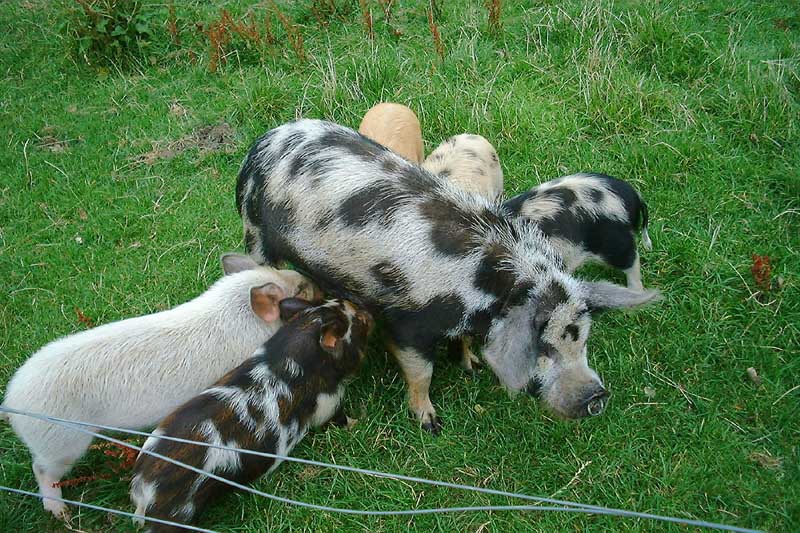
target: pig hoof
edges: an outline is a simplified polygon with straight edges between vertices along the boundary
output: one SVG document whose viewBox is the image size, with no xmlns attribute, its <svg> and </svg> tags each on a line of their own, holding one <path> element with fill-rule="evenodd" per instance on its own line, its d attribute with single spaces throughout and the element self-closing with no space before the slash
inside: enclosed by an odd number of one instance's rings
<svg viewBox="0 0 800 533">
<path fill-rule="evenodd" d="M 422 428 L 430 433 L 435 436 L 439 435 L 442 429 L 442 425 L 441 421 L 438 416 L 433 415 L 429 420 L 422 423 Z"/>
<path fill-rule="evenodd" d="M 43 506 L 45 510 L 53 514 L 55 518 L 62 521 L 69 522 L 71 518 L 69 510 L 66 504 L 60 501 L 49 499 L 43 499 Z"/>
<path fill-rule="evenodd" d="M 358 419 L 350 418 L 351 417 L 346 417 L 346 423 L 344 427 L 348 430 L 352 429 L 356 425 L 358 424 Z"/>
<path fill-rule="evenodd" d="M 465 350 L 462 360 L 462 366 L 466 371 L 470 373 L 474 376 L 477 370 L 482 364 L 481 360 L 470 350 Z"/>
<path fill-rule="evenodd" d="M 343 411 L 339 411 L 329 421 L 330 425 L 341 428 L 348 427 L 350 418 L 345 415 Z"/>
</svg>

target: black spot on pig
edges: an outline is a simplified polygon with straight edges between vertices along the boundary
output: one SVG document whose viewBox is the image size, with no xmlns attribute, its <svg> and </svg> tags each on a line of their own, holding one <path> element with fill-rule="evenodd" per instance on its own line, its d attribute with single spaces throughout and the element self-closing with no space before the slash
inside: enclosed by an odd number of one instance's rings
<svg viewBox="0 0 800 533">
<path fill-rule="evenodd" d="M 438 176 L 422 169 L 414 165 L 405 165 L 399 169 L 395 177 L 396 181 L 396 186 L 406 193 L 409 197 L 418 198 L 423 195 L 438 191 L 443 187 L 443 180 Z"/>
<path fill-rule="evenodd" d="M 257 191 L 262 191 L 266 180 L 272 172 L 276 162 L 271 144 L 275 134 L 274 130 L 269 132 L 256 141 L 250 149 L 240 170 L 237 182 L 236 191 L 236 207 L 241 215 L 243 208 L 243 204 L 246 200 L 244 195 L 247 184 L 252 182 L 251 190 L 255 193 L 253 196 L 258 196 Z"/>
<path fill-rule="evenodd" d="M 461 206 L 438 197 L 433 197 L 420 204 L 420 212 L 423 217 L 428 220 L 431 226 L 430 235 L 431 240 L 438 252 L 446 255 L 461 256 L 468 254 L 476 248 L 476 226 L 478 219 L 476 214 L 462 209 Z"/>
<path fill-rule="evenodd" d="M 331 167 L 335 161 L 333 157 L 310 153 L 300 150 L 294 156 L 290 164 L 289 171 L 289 177 L 292 178 L 300 176 L 310 177 L 312 185 L 316 187 L 327 169 Z"/>
<path fill-rule="evenodd" d="M 464 157 L 470 159 L 477 160 L 481 160 L 480 156 L 479 155 L 475 150 L 469 149 L 463 149 L 462 152 Z"/>
<path fill-rule="evenodd" d="M 510 254 L 506 248 L 497 244 L 493 244 L 485 252 L 475 272 L 474 285 L 477 289 L 499 298 L 507 294 L 513 286 L 515 282 L 515 274 L 508 268 L 503 266 L 503 260 L 508 258 Z"/>
<path fill-rule="evenodd" d="M 286 157 L 302 144 L 307 138 L 305 133 L 301 132 L 294 132 L 285 136 L 283 140 L 280 143 L 280 148 L 276 148 L 277 152 L 277 157 L 281 159 Z"/>
<path fill-rule="evenodd" d="M 531 297 L 531 291 L 534 287 L 534 283 L 530 281 L 526 281 L 514 285 L 506 295 L 503 301 L 502 311 L 500 313 L 501 316 L 505 316 L 512 308 L 522 305 Z"/>
<path fill-rule="evenodd" d="M 341 149 L 363 159 L 376 159 L 387 151 L 387 149 L 367 138 L 359 135 L 355 135 L 346 131 L 333 130 L 335 131 L 328 131 L 319 139 L 318 144 L 324 148 L 332 148 Z"/>
<path fill-rule="evenodd" d="M 619 197 L 625 207 L 630 225 L 635 228 L 639 226 L 639 216 L 640 212 L 641 198 L 636 190 L 627 182 L 614 177 L 602 174 L 590 174 L 595 178 L 603 181 L 608 189 L 615 195 Z"/>
<path fill-rule="evenodd" d="M 597 188 L 590 190 L 590 195 L 591 199 L 594 203 L 598 203 L 598 204 L 603 202 L 605 195 L 602 189 Z"/>
<path fill-rule="evenodd" d="M 515 217 L 519 215 L 523 206 L 528 199 L 536 197 L 538 191 L 534 189 L 520 194 L 504 202 L 502 208 L 507 215 Z"/>
<path fill-rule="evenodd" d="M 424 305 L 415 309 L 388 308 L 385 312 L 388 324 L 390 337 L 399 348 L 414 348 L 420 351 L 428 358 L 432 358 L 435 354 L 430 350 L 443 336 L 446 332 L 457 329 L 464 317 L 465 311 L 465 305 L 459 296 L 454 294 L 437 295 Z"/>
<path fill-rule="evenodd" d="M 559 305 L 566 303 L 569 299 L 569 295 L 564 286 L 558 281 L 551 281 L 542 291 L 539 295 L 534 322 L 537 328 L 542 328 L 545 321 L 549 319 L 550 313 Z"/>
<path fill-rule="evenodd" d="M 583 227 L 584 221 L 583 217 L 568 209 L 561 209 L 552 216 L 541 220 L 537 223 L 543 233 L 550 237 L 558 237 L 567 240 L 576 244 L 584 244 L 585 238 Z"/>
<path fill-rule="evenodd" d="M 253 158 L 247 157 L 240 171 L 236 186 L 235 197 L 237 212 L 241 215 L 243 215 L 243 205 L 245 200 L 244 196 L 247 183 L 258 180 L 262 181 L 257 175 Z"/>
<path fill-rule="evenodd" d="M 277 229 L 283 232 L 291 230 L 294 223 L 294 215 L 293 210 L 288 203 L 282 202 L 277 202 L 265 201 L 261 203 L 260 217 L 263 224 Z"/>
<path fill-rule="evenodd" d="M 540 195 L 558 199 L 563 208 L 569 208 L 576 202 L 577 198 L 575 192 L 568 188 L 564 187 L 548 188 L 540 192 Z"/>
<path fill-rule="evenodd" d="M 466 328 L 468 332 L 480 342 L 483 343 L 486 335 L 491 327 L 492 321 L 495 317 L 501 314 L 502 301 L 497 299 L 489 308 L 475 312 L 466 320 Z"/>
<path fill-rule="evenodd" d="M 285 260 L 290 260 L 288 256 L 294 253 L 285 236 L 290 232 L 294 224 L 294 216 L 293 211 L 286 203 L 273 203 L 268 201 L 258 202 L 257 199 L 252 199 L 248 208 L 248 215 L 252 223 L 267 230 L 261 232 L 261 254 L 266 260 L 268 264 L 276 265 Z"/>
<path fill-rule="evenodd" d="M 406 195 L 401 191 L 385 182 L 376 182 L 369 186 L 361 189 L 342 202 L 338 209 L 338 215 L 346 225 L 360 227 L 372 222 L 377 221 L 383 224 L 388 224 L 392 214 L 402 203 Z"/>
<path fill-rule="evenodd" d="M 322 213 L 317 220 L 314 227 L 318 230 L 323 230 L 328 228 L 333 222 L 335 217 L 335 213 L 332 209 L 326 208 Z"/>
<path fill-rule="evenodd" d="M 394 158 L 390 157 L 384 157 L 381 161 L 381 167 L 382 171 L 391 174 L 396 173 L 399 167 L 398 162 Z"/>
<path fill-rule="evenodd" d="M 591 252 L 601 256 L 606 263 L 618 269 L 624 270 L 632 267 L 637 255 L 634 234 L 629 224 L 608 218 L 600 218 L 592 224 L 585 224 L 585 247 Z"/>
<path fill-rule="evenodd" d="M 403 273 L 399 267 L 387 261 L 384 261 L 370 267 L 370 272 L 383 287 L 386 293 L 393 294 L 407 294 L 410 289 L 411 284 L 409 279 Z"/>
</svg>

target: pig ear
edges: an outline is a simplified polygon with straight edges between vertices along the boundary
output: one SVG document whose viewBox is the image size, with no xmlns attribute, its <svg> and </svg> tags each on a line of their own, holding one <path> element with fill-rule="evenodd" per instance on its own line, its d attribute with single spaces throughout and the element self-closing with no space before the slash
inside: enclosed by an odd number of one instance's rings
<svg viewBox="0 0 800 533">
<path fill-rule="evenodd" d="M 268 283 L 258 287 L 254 287 L 250 289 L 250 303 L 252 311 L 263 320 L 268 323 L 276 321 L 279 317 L 279 302 L 285 298 L 285 293 L 279 286 L 273 283 Z"/>
<path fill-rule="evenodd" d="M 335 322 L 329 322 L 322 325 L 320 336 L 320 345 L 322 349 L 336 358 L 341 357 L 344 345 L 342 328 L 340 323 Z"/>
<path fill-rule="evenodd" d="M 660 300 L 662 297 L 660 291 L 656 290 L 649 290 L 639 291 L 633 290 L 608 282 L 583 282 L 583 287 L 585 292 L 587 305 L 591 311 L 595 311 L 611 309 L 639 307 Z"/>
<path fill-rule="evenodd" d="M 283 321 L 287 321 L 303 310 L 310 308 L 312 304 L 304 299 L 291 297 L 279 301 L 280 317 Z"/>
<path fill-rule="evenodd" d="M 221 258 L 221 263 L 225 276 L 243 271 L 253 269 L 260 266 L 249 256 L 233 253 L 226 253 Z"/>
</svg>

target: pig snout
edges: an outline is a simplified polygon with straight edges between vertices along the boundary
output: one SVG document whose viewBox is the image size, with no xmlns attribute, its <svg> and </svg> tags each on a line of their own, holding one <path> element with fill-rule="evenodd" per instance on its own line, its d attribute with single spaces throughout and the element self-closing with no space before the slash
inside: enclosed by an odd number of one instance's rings
<svg viewBox="0 0 800 533">
<path fill-rule="evenodd" d="M 582 408 L 588 416 L 599 416 L 604 410 L 610 395 L 608 391 L 601 386 L 599 386 L 596 390 L 591 393 L 586 399 L 584 403 L 585 408 Z"/>
<path fill-rule="evenodd" d="M 606 407 L 610 394 L 604 387 L 601 381 L 596 376 L 576 376 L 571 372 L 567 372 L 542 389 L 541 396 L 550 409 L 560 416 L 569 419 L 574 419 L 597 416 L 603 413 Z"/>
</svg>

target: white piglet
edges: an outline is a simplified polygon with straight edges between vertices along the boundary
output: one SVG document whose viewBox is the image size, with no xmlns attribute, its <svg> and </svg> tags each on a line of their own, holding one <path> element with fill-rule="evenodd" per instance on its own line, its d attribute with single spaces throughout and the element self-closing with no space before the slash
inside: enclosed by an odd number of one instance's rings
<svg viewBox="0 0 800 533">
<path fill-rule="evenodd" d="M 225 276 L 197 298 L 170 310 L 111 323 L 65 337 L 50 343 L 31 356 L 14 375 L 8 384 L 3 407 L 130 429 L 153 427 L 177 407 L 201 392 L 244 361 L 281 327 L 278 303 L 284 298 L 295 297 L 313 300 L 320 296 L 312 283 L 296 272 L 259 266 L 247 256 L 228 254 L 221 258 Z M 42 496 L 61 498 L 61 489 L 54 485 L 86 451 L 92 440 L 91 436 L 51 423 L 20 415 L 3 414 L 32 454 L 34 472 Z M 43 499 L 44 508 L 60 518 L 68 517 L 67 505 L 57 500 Z"/>
</svg>

